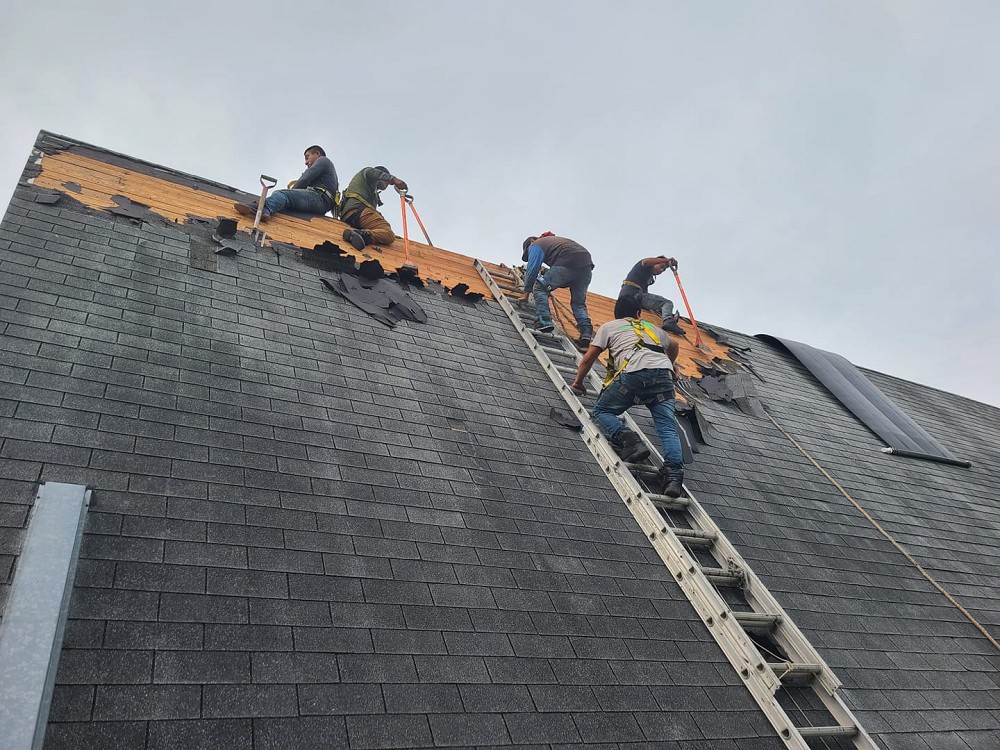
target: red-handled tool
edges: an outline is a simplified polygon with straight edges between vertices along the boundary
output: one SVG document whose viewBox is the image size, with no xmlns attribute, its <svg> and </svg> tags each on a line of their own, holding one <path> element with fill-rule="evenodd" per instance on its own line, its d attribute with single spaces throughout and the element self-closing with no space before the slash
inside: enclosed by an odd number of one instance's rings
<svg viewBox="0 0 1000 750">
<path fill-rule="evenodd" d="M 418 223 L 423 234 L 429 246 L 434 247 L 432 242 L 415 208 L 413 201 L 414 200 L 412 195 L 405 195 L 404 199 L 408 205 Z"/>
<path fill-rule="evenodd" d="M 410 254 L 406 211 L 407 203 L 407 189 L 402 189 L 397 186 L 395 189 L 400 194 L 403 231 L 404 247 L 404 261 L 402 268 L 415 272 L 418 270 L 416 264 L 412 263 L 410 259 Z"/>
<path fill-rule="evenodd" d="M 689 302 L 677 271 L 677 264 L 675 260 L 670 266 L 674 276 L 687 311 L 690 320 L 695 333 L 695 346 L 700 348 L 704 346 L 695 317 L 693 315 Z"/>
</svg>

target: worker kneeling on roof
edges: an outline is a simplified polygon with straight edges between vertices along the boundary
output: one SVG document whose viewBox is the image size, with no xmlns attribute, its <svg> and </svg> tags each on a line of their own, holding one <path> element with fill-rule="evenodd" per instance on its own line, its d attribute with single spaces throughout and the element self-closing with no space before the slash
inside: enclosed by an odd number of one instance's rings
<svg viewBox="0 0 1000 750">
<path fill-rule="evenodd" d="M 352 227 L 344 231 L 343 238 L 351 243 L 355 249 L 362 250 L 367 245 L 373 244 L 389 246 L 394 242 L 395 235 L 388 221 L 378 212 L 377 207 L 383 205 L 378 193 L 387 188 L 390 184 L 402 191 L 408 190 L 407 184 L 402 180 L 390 174 L 386 167 L 382 166 L 364 168 L 354 176 L 344 192 L 344 197 L 340 210 L 340 219 Z"/>
<path fill-rule="evenodd" d="M 682 449 L 674 418 L 675 408 L 673 378 L 673 363 L 677 356 L 678 346 L 665 331 L 639 319 L 642 310 L 635 297 L 620 298 L 615 305 L 615 319 L 601 326 L 580 363 L 572 387 L 579 392 L 585 392 L 585 378 L 602 352 L 608 350 L 607 376 L 604 387 L 592 411 L 593 418 L 604 434 L 619 447 L 622 458 L 628 462 L 638 462 L 648 457 L 649 451 L 637 433 L 626 428 L 618 417 L 632 406 L 643 403 L 649 409 L 661 444 L 664 461 L 657 475 L 658 491 L 670 497 L 679 497 L 683 491 Z"/>
<path fill-rule="evenodd" d="M 594 334 L 587 307 L 587 291 L 591 282 L 594 265 L 589 251 L 575 241 L 547 232 L 538 237 L 530 236 L 524 241 L 522 259 L 527 265 L 524 280 L 524 290 L 518 299 L 523 302 L 534 292 L 537 331 L 548 332 L 554 329 L 551 313 L 549 295 L 554 289 L 568 287 L 570 291 L 570 304 L 579 332 L 579 338 L 576 343 L 579 348 L 587 349 Z M 540 276 L 543 265 L 549 268 Z"/>
<path fill-rule="evenodd" d="M 631 269 L 623 282 L 618 298 L 634 297 L 639 302 L 641 309 L 660 315 L 663 329 L 681 335 L 685 335 L 677 322 L 679 316 L 673 312 L 673 302 L 669 299 L 656 294 L 649 293 L 648 289 L 655 281 L 657 276 L 661 274 L 669 267 L 677 268 L 677 260 L 660 255 L 660 256 L 644 258 Z"/>
<path fill-rule="evenodd" d="M 333 163 L 326 155 L 324 149 L 317 145 L 312 145 L 304 151 L 306 169 L 296 181 L 290 184 L 289 189 L 278 190 L 266 198 L 260 221 L 267 221 L 279 212 L 292 211 L 316 215 L 322 215 L 334 209 L 339 199 L 339 186 L 337 174 Z M 249 217 L 256 217 L 257 206 L 237 203 L 233 206 L 239 214 Z"/>
</svg>

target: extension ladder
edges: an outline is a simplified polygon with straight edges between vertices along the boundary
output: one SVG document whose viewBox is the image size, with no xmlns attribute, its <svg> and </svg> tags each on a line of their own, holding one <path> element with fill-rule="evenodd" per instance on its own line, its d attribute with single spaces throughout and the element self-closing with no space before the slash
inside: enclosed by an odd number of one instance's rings
<svg viewBox="0 0 1000 750">
<path fill-rule="evenodd" d="M 816 747 L 867 750 L 879 748 L 839 696 L 840 681 L 689 490 L 678 499 L 651 493 L 645 483 L 655 477 L 658 465 L 624 463 L 594 423 L 582 401 L 567 383 L 575 377 L 580 355 L 567 337 L 557 331 L 546 335 L 525 325 L 534 315 L 521 314 L 503 293 L 523 291 L 520 272 L 502 265 L 492 272 L 478 259 L 473 263 L 490 291 L 580 423 L 584 441 L 684 593 L 786 746 L 802 750 Z M 655 461 L 663 462 L 658 449 L 627 413 L 622 416 L 628 427 L 641 436 Z M 599 393 L 602 380 L 592 370 L 588 382 L 590 392 Z M 793 723 L 792 714 L 801 720 Z"/>
</svg>

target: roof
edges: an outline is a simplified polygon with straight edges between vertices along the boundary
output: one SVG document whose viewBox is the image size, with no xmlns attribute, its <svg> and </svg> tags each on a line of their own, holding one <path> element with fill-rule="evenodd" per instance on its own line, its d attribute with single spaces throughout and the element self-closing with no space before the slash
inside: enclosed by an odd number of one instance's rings
<svg viewBox="0 0 1000 750">
<path fill-rule="evenodd" d="M 406 747 L 449 746 L 779 748 L 782 744 L 577 434 L 546 416 L 563 403 L 495 303 L 462 301 L 434 286 L 412 291 L 429 320 L 386 328 L 326 289 L 308 253 L 340 228 L 333 220 L 278 219 L 268 224 L 269 237 L 299 247 L 243 252 L 210 270 L 197 260 L 197 226 L 187 218 L 224 216 L 239 191 L 43 133 L 41 164 L 30 163 L 0 228 L 0 579 L 9 585 L 38 482 L 84 483 L 93 489 L 45 747 Z M 752 365 L 764 413 L 751 414 L 726 401 L 698 400 L 708 431 L 687 471 L 687 484 L 834 669 L 850 706 L 882 747 L 994 748 L 1000 738 L 999 653 L 955 604 L 1000 638 L 998 557 L 1000 410 L 870 371 L 866 375 L 971 469 L 886 455 L 881 442 L 786 351 L 739 332 L 719 331 Z M 425 277 L 475 288 L 470 257 L 415 244 L 415 259 Z M 110 214 L 113 194 L 150 207 L 144 220 Z M 949 600 L 885 536 L 898 541 L 954 599 Z M 387 269 L 402 260 L 396 243 L 378 254 Z"/>
</svg>

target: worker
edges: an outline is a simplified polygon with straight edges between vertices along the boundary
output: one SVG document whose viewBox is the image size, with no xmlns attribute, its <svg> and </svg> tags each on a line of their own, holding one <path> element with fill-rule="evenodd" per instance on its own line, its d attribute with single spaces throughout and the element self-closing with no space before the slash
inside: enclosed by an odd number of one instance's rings
<svg viewBox="0 0 1000 750">
<path fill-rule="evenodd" d="M 280 212 L 292 211 L 316 215 L 323 215 L 335 208 L 338 198 L 339 182 L 333 162 L 327 157 L 324 149 L 317 145 L 312 145 L 305 150 L 304 155 L 306 168 L 299 178 L 286 189 L 277 190 L 266 198 L 260 221 L 267 221 Z M 237 203 L 233 206 L 239 214 L 252 218 L 256 216 L 257 206 Z"/>
<path fill-rule="evenodd" d="M 571 309 L 580 335 L 575 344 L 584 351 L 589 346 L 593 335 L 593 330 L 587 307 L 587 291 L 592 279 L 593 262 L 590 254 L 583 246 L 572 240 L 546 232 L 539 236 L 529 236 L 523 243 L 522 261 L 527 263 L 524 279 L 524 289 L 517 299 L 525 303 L 534 290 L 536 330 L 547 333 L 554 329 L 550 305 L 550 293 L 557 288 L 569 288 Z M 548 268 L 540 275 L 543 264 Z"/>
<path fill-rule="evenodd" d="M 623 460 L 630 462 L 642 461 L 650 454 L 638 434 L 626 428 L 618 417 L 633 405 L 644 404 L 650 411 L 661 445 L 664 461 L 657 474 L 656 485 L 659 493 L 675 498 L 682 494 L 683 473 L 682 450 L 674 416 L 675 408 L 673 377 L 673 363 L 677 356 L 678 346 L 665 331 L 640 318 L 641 309 L 635 296 L 618 299 L 614 311 L 615 319 L 602 325 L 580 362 L 572 388 L 579 393 L 586 393 L 585 378 L 603 351 L 608 350 L 607 375 L 604 387 L 593 408 L 592 416 L 601 430 L 619 449 Z"/>
<path fill-rule="evenodd" d="M 408 190 L 406 182 L 390 174 L 386 167 L 381 166 L 363 168 L 353 177 L 345 191 L 340 209 L 340 218 L 351 227 L 343 232 L 343 238 L 351 243 L 356 250 L 363 250 L 366 245 L 374 244 L 387 246 L 393 243 L 395 235 L 388 221 L 378 212 L 377 207 L 383 205 L 378 193 L 391 185 L 402 191 Z"/>
<path fill-rule="evenodd" d="M 633 266 L 623 282 L 618 298 L 635 297 L 639 302 L 641 309 L 659 314 L 662 320 L 662 328 L 680 335 L 686 335 L 677 323 L 679 316 L 673 312 L 673 302 L 667 298 L 648 292 L 649 286 L 655 282 L 656 278 L 668 268 L 676 268 L 677 263 L 676 259 L 660 256 L 644 258 Z"/>
</svg>

